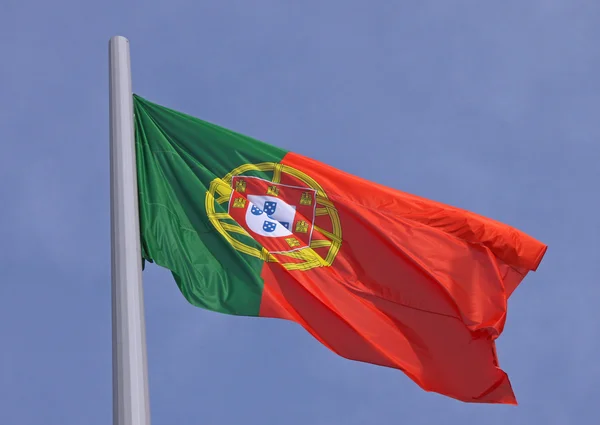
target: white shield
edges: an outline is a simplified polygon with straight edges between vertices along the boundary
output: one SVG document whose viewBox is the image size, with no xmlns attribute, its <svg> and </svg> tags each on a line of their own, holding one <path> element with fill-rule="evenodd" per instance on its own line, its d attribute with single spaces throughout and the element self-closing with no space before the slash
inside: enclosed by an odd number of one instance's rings
<svg viewBox="0 0 600 425">
<path fill-rule="evenodd" d="M 278 198 L 270 196 L 248 195 L 249 204 L 245 216 L 248 227 L 256 234 L 267 237 L 282 237 L 292 235 L 291 229 L 294 222 L 296 211 L 296 207 L 290 205 Z"/>
</svg>

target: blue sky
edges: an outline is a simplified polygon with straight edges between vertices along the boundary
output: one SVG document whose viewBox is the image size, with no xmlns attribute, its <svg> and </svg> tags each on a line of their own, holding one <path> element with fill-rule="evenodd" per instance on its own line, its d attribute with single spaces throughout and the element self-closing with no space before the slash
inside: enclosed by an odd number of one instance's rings
<svg viewBox="0 0 600 425">
<path fill-rule="evenodd" d="M 590 0 L 362 2 L 356 1 L 200 1 L 194 0 L 103 2 L 3 0 L 0 10 L 0 144 L 1 235 L 0 254 L 0 424 L 30 425 L 108 424 L 112 420 L 108 140 L 108 38 L 118 33 L 131 39 L 134 91 L 148 99 L 328 163 L 349 172 L 412 193 L 468 209 L 518 227 L 550 246 L 538 272 L 530 275 L 511 299 L 506 330 L 497 344 L 502 368 L 508 372 L 520 403 L 518 407 L 467 404 L 422 391 L 400 372 L 338 358 L 296 325 L 282 321 L 233 317 L 207 312 L 187 304 L 167 271 L 152 266 L 144 273 L 152 414 L 154 424 L 248 425 L 461 424 L 597 424 L 600 420 L 597 405 L 600 394 L 599 226 L 600 90 L 600 2 Z"/>
</svg>

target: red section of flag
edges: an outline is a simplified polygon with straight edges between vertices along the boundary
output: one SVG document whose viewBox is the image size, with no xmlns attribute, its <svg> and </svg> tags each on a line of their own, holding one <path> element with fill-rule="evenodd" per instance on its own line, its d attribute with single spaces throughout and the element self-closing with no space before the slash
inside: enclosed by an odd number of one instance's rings
<svg viewBox="0 0 600 425">
<path fill-rule="evenodd" d="M 320 184 L 339 214 L 343 235 L 341 248 L 331 267 L 320 267 L 302 271 L 289 271 L 274 263 L 266 263 L 263 273 L 265 285 L 260 316 L 285 318 L 299 323 L 325 345 L 343 357 L 400 369 L 423 388 L 469 402 L 516 403 L 508 378 L 498 366 L 494 341 L 501 334 L 506 318 L 507 299 L 529 270 L 535 270 L 546 250 L 546 246 L 516 229 L 469 212 L 390 189 L 342 172 L 318 162 L 295 154 L 287 154 L 282 163 L 307 174 Z M 317 229 L 324 225 L 316 216 Z M 298 184 L 292 180 L 281 183 Z"/>
</svg>

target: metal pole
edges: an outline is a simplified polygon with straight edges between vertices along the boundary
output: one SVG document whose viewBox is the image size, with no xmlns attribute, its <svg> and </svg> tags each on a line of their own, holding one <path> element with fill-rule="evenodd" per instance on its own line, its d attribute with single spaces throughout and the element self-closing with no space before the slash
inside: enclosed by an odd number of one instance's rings
<svg viewBox="0 0 600 425">
<path fill-rule="evenodd" d="M 113 384 L 113 425 L 150 425 L 150 417 L 142 276 L 139 230 L 137 185 L 130 57 L 128 40 L 120 35 L 110 38 L 109 47 L 110 126 L 111 238 Z"/>
</svg>

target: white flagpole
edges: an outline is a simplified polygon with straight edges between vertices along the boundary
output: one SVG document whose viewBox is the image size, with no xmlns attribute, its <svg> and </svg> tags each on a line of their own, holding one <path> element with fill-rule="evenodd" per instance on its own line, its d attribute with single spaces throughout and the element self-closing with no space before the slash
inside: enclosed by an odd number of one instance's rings
<svg viewBox="0 0 600 425">
<path fill-rule="evenodd" d="M 150 416 L 143 293 L 142 284 L 141 255 L 139 232 L 138 203 L 131 76 L 129 41 L 120 35 L 109 39 L 110 130 L 111 241 L 112 305 L 113 397 L 113 425 L 150 425 Z"/>
</svg>

